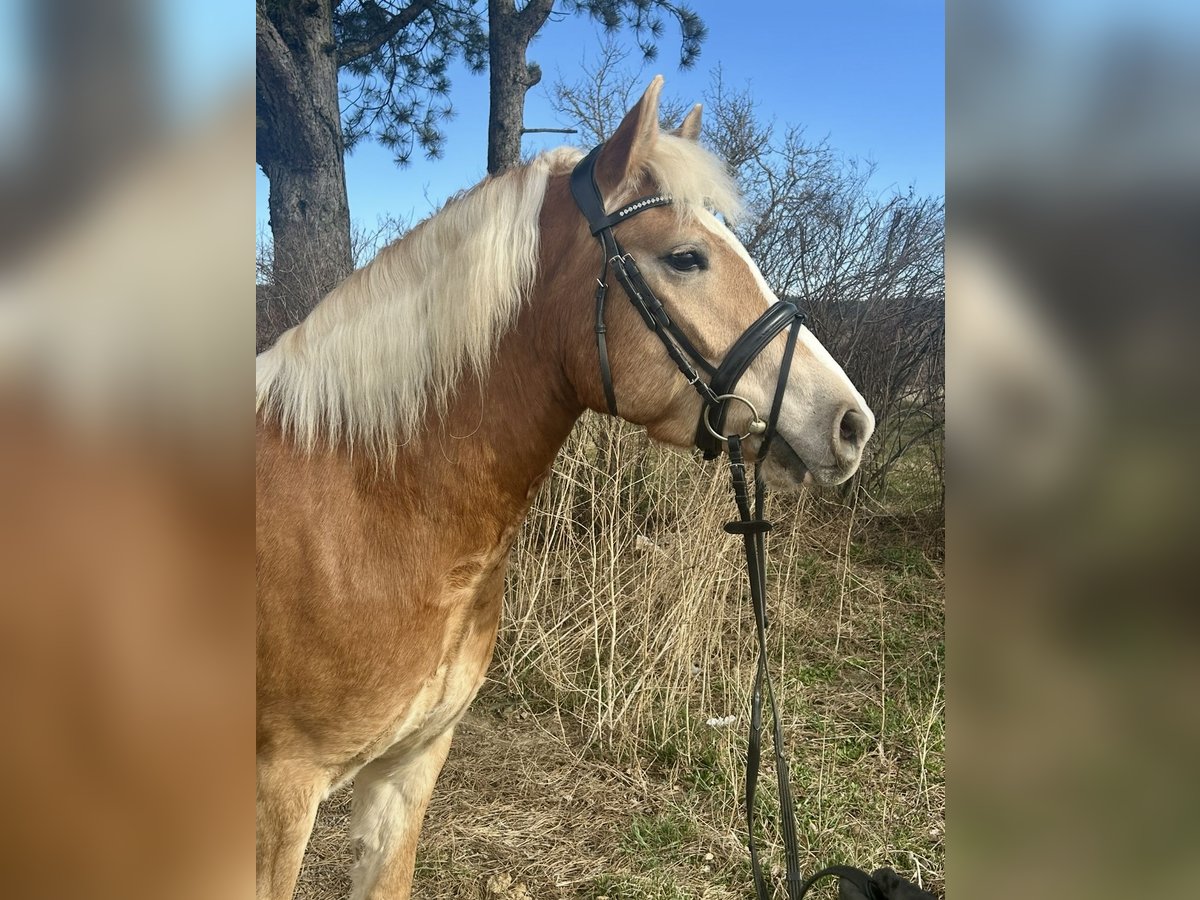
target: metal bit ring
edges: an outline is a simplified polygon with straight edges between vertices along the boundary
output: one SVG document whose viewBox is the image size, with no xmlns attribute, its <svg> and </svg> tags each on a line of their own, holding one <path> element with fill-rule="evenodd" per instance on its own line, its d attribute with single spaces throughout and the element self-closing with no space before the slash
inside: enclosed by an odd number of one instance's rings
<svg viewBox="0 0 1200 900">
<path fill-rule="evenodd" d="M 736 400 L 747 406 L 751 413 L 752 419 L 748 426 L 748 431 L 744 434 L 738 435 L 739 439 L 744 439 L 754 434 L 761 434 L 765 432 L 767 425 L 759 416 L 757 409 L 750 401 L 740 395 L 732 394 L 722 394 L 714 398 L 718 401 Z M 726 442 L 729 436 L 720 434 L 713 428 L 709 416 L 715 405 L 706 405 L 702 415 L 702 421 L 709 433 L 720 442 Z"/>
</svg>

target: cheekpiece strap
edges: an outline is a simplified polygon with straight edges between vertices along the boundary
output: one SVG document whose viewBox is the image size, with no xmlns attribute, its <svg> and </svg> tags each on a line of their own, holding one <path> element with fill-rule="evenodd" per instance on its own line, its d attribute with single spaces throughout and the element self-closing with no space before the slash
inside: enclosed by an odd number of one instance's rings
<svg viewBox="0 0 1200 900">
<path fill-rule="evenodd" d="M 622 252 L 612 230 L 613 226 L 642 211 L 671 203 L 671 198 L 662 194 L 640 198 L 610 214 L 605 212 L 603 199 L 595 179 L 595 164 L 603 145 L 595 148 L 576 165 L 571 174 L 569 183 L 572 196 L 587 222 L 592 235 L 600 240 L 603 250 L 602 270 L 596 280 L 595 307 L 595 331 L 599 366 L 606 404 L 610 413 L 617 417 L 618 412 L 607 349 L 605 315 L 608 270 L 610 262 L 616 262 L 619 273 L 625 275 L 627 271 L 622 263 Z M 662 335 L 661 328 L 654 323 L 651 310 L 643 303 L 634 302 L 649 325 Z M 625 281 L 632 300 L 636 292 Z M 629 266 L 633 266 L 631 258 L 625 261 Z M 652 296 L 647 287 L 646 294 Z"/>
</svg>

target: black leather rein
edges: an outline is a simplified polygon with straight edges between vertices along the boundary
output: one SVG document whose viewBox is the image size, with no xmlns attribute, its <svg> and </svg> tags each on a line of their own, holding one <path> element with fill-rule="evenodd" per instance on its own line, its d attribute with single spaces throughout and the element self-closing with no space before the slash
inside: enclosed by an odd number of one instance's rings
<svg viewBox="0 0 1200 900">
<path fill-rule="evenodd" d="M 887 869 L 871 875 L 849 867 L 830 867 L 803 881 L 780 717 L 767 667 L 766 634 L 767 630 L 765 533 L 773 526 L 765 518 L 765 489 L 756 469 L 769 450 L 775 432 L 800 327 L 805 317 L 791 301 L 776 301 L 736 339 L 718 366 L 711 365 L 672 319 L 644 279 L 633 257 L 623 250 L 612 229 L 642 211 L 672 203 L 670 196 L 644 196 L 608 215 L 595 178 L 595 164 L 603 145 L 592 150 L 572 171 L 570 189 L 593 234 L 601 242 L 604 257 L 595 292 L 595 330 L 601 379 L 609 413 L 618 414 L 607 348 L 605 312 L 610 267 L 645 324 L 656 334 L 674 363 L 703 401 L 694 441 L 707 460 L 716 458 L 724 447 L 729 454 L 734 495 L 740 517 L 724 529 L 743 538 L 755 620 L 759 657 L 753 686 L 745 790 L 748 844 L 755 889 L 759 900 L 772 898 L 758 856 L 755 835 L 755 796 L 761 758 L 764 689 L 771 704 L 774 753 L 789 900 L 801 900 L 815 882 L 830 875 L 840 878 L 843 900 L 933 900 L 932 896 L 913 887 Z M 771 341 L 785 329 L 789 329 L 770 410 L 765 421 L 750 401 L 735 393 L 738 381 Z M 753 418 L 745 434 L 723 433 L 729 405 L 736 401 L 748 406 Z M 741 442 L 752 434 L 761 436 L 752 478 L 748 480 Z M 915 893 L 892 893 L 880 874 L 885 873 Z"/>
</svg>

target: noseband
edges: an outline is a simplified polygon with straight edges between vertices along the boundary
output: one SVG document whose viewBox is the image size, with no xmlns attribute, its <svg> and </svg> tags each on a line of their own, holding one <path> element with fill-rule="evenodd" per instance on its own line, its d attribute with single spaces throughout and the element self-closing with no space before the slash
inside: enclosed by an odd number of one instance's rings
<svg viewBox="0 0 1200 900">
<path fill-rule="evenodd" d="M 663 344 L 671 359 L 704 402 L 695 433 L 695 443 L 707 460 L 716 458 L 730 437 L 722 432 L 730 405 L 738 401 L 748 407 L 753 417 L 746 433 L 739 436 L 762 435 L 757 458 L 764 458 L 775 432 L 800 325 L 805 317 L 791 301 L 778 301 L 749 326 L 730 347 L 719 366 L 712 365 L 671 318 L 646 281 L 632 256 L 623 250 L 613 231 L 613 227 L 648 209 L 673 203 L 669 196 L 657 195 L 640 198 L 608 215 L 595 179 L 595 166 L 602 145 L 592 150 L 573 170 L 570 181 L 571 192 L 592 233 L 602 244 L 604 257 L 595 293 L 595 328 L 601 378 L 609 413 L 618 414 L 607 349 L 605 314 L 608 271 L 611 266 L 635 309 Z M 750 401 L 734 392 L 743 374 L 779 333 L 791 325 L 771 407 L 765 421 Z"/>
<path fill-rule="evenodd" d="M 745 791 L 749 856 L 758 900 L 771 898 L 759 859 L 755 839 L 755 796 L 761 757 L 764 689 L 771 705 L 775 764 L 780 806 L 780 828 L 785 850 L 788 900 L 802 900 L 814 883 L 827 877 L 840 878 L 842 897 L 866 900 L 933 900 L 932 896 L 905 882 L 887 868 L 871 876 L 853 867 L 831 866 L 804 880 L 801 874 L 794 812 L 778 707 L 767 671 L 766 633 L 767 629 L 765 535 L 772 525 L 765 518 L 765 490 L 755 467 L 753 478 L 753 506 L 740 442 L 752 435 L 762 435 L 756 458 L 760 462 L 766 456 L 775 432 L 803 314 L 792 301 L 776 301 L 734 341 L 719 365 L 713 366 L 672 319 L 645 280 L 632 256 L 623 250 L 612 228 L 644 210 L 673 203 L 669 196 L 656 195 L 640 198 L 608 215 L 595 178 L 595 165 L 603 145 L 594 148 L 574 169 L 569 182 L 573 198 L 586 219 L 592 235 L 601 242 L 604 257 L 595 292 L 595 330 L 601 378 L 608 411 L 615 417 L 618 413 L 607 348 L 605 316 L 608 271 L 611 266 L 634 308 L 663 344 L 666 352 L 701 398 L 703 403 L 694 442 L 708 460 L 718 457 L 724 444 L 730 458 L 732 485 L 740 519 L 726 524 L 725 531 L 743 537 L 756 629 L 759 657 L 752 693 Z M 735 392 L 740 377 L 782 330 L 790 328 L 768 418 L 763 421 L 753 403 Z M 729 406 L 738 401 L 751 411 L 751 421 L 745 434 L 723 432 Z"/>
</svg>

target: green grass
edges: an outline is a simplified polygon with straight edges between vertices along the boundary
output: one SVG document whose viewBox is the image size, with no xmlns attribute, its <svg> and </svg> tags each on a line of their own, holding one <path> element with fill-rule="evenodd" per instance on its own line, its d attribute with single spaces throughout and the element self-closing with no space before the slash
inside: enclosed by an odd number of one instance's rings
<svg viewBox="0 0 1200 900">
<path fill-rule="evenodd" d="M 477 874 L 457 860 L 452 852 L 447 849 L 422 847 L 418 852 L 413 875 L 417 880 L 436 877 L 449 883 L 469 884 L 477 879 Z"/>
<path fill-rule="evenodd" d="M 693 895 L 665 875 L 644 875 L 600 876 L 588 885 L 582 895 L 587 900 L 689 900 Z"/>
<path fill-rule="evenodd" d="M 684 815 L 674 812 L 653 815 L 635 815 L 622 841 L 623 848 L 640 857 L 656 859 L 660 862 L 667 862 L 676 860 L 687 846 L 696 843 L 698 836 L 695 824 Z"/>
</svg>

